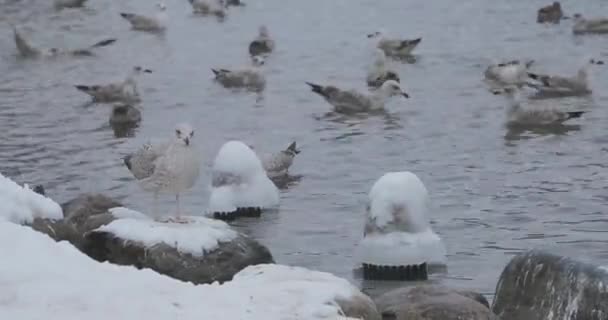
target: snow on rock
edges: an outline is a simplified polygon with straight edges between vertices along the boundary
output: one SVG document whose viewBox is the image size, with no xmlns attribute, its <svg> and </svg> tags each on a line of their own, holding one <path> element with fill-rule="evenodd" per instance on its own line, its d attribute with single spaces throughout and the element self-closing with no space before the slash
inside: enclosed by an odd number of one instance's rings
<svg viewBox="0 0 608 320">
<path fill-rule="evenodd" d="M 205 253 L 216 249 L 221 242 L 227 242 L 231 241 L 237 237 L 238 233 L 232 229 L 224 222 L 202 217 L 188 217 L 189 223 L 165 223 L 139 217 L 135 219 L 131 218 L 124 218 L 116 220 L 95 230 L 96 231 L 111 233 L 120 239 L 142 243 L 145 247 L 151 247 L 163 243 L 175 248 L 182 253 L 189 253 L 196 257 L 203 256 Z M 119 209 L 120 214 L 128 214 L 132 215 L 136 211 Z"/>
<path fill-rule="evenodd" d="M 63 219 L 63 213 L 61 207 L 52 200 L 35 192 L 27 187 L 22 187 L 10 179 L 0 174 L 0 220 L 6 220 L 15 223 L 22 224 L 26 223 L 31 224 L 35 218 L 52 219 Z"/>
<path fill-rule="evenodd" d="M 428 203 L 428 192 L 424 185 L 416 175 L 410 172 L 391 172 L 384 175 L 375 183 L 370 191 L 365 236 L 358 248 L 358 255 L 362 263 L 378 265 L 415 265 L 423 263 L 436 264 L 446 264 L 446 250 L 439 236 L 432 231 L 426 215 Z"/>
<path fill-rule="evenodd" d="M 66 242 L 55 242 L 47 236 L 25 227 L 0 221 L 0 250 L 6 258 L 0 265 L 0 319 L 32 320 L 36 319 L 65 320 L 146 319 L 150 320 L 171 319 L 191 320 L 212 319 L 296 319 L 316 320 L 340 318 L 339 298 L 348 298 L 362 294 L 346 281 L 327 274 L 302 269 L 270 265 L 260 265 L 243 270 L 234 281 L 223 284 L 197 285 L 172 279 L 147 269 L 138 270 L 134 268 L 97 262 L 84 255 Z M 375 320 L 380 318 L 374 308 L 375 316 L 366 318 Z"/>
<path fill-rule="evenodd" d="M 112 216 L 118 219 L 124 219 L 128 218 L 135 219 L 142 219 L 146 220 L 150 219 L 149 217 L 142 213 L 134 210 L 123 207 L 113 207 L 115 208 L 111 208 L 108 210 L 112 215 Z"/>
<path fill-rule="evenodd" d="M 222 146 L 217 155 L 214 162 L 212 172 L 212 190 L 209 203 L 209 212 L 232 212 L 239 208 L 257 207 L 265 209 L 275 207 L 279 204 L 279 193 L 277 188 L 267 176 L 260 160 L 253 150 L 241 141 L 229 141 Z"/>
</svg>

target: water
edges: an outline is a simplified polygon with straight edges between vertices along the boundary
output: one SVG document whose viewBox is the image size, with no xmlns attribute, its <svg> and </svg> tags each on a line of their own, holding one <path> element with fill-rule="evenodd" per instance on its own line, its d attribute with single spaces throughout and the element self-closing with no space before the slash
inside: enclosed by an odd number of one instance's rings
<svg viewBox="0 0 608 320">
<path fill-rule="evenodd" d="M 509 132 L 504 126 L 504 100 L 487 92 L 480 80 L 486 64 L 503 59 L 534 58 L 540 71 L 574 73 L 586 56 L 608 58 L 608 43 L 604 36 L 572 37 L 568 20 L 557 26 L 536 25 L 535 11 L 544 1 L 426 1 L 368 0 L 250 1 L 245 8 L 232 8 L 226 21 L 192 16 L 187 1 L 169 2 L 170 25 L 165 38 L 131 31 L 118 11 L 150 12 L 153 5 L 148 1 L 90 1 L 87 9 L 55 12 L 47 1 L 38 0 L 0 1 L 0 22 L 13 21 L 37 45 L 83 47 L 110 36 L 120 38 L 113 46 L 99 50 L 98 57 L 39 61 L 17 59 L 10 28 L 5 28 L 0 39 L 0 136 L 0 170 L 18 181 L 42 183 L 56 201 L 65 201 L 83 192 L 101 192 L 122 200 L 128 206 L 146 212 L 152 199 L 135 184 L 120 158 L 151 138 L 160 140 L 172 134 L 175 123 L 187 119 L 196 129 L 195 140 L 204 151 L 206 169 L 222 143 L 230 139 L 241 139 L 263 152 L 275 152 L 295 139 L 302 150 L 291 171 L 304 177 L 281 194 L 281 210 L 257 220 L 237 222 L 237 226 L 269 247 L 278 262 L 331 272 L 361 284 L 353 275 L 353 250 L 362 236 L 365 200 L 372 183 L 386 171 L 409 170 L 419 175 L 431 193 L 433 228 L 443 237 L 449 252 L 448 274 L 434 274 L 431 281 L 479 291 L 491 297 L 501 270 L 514 254 L 533 247 L 549 247 L 560 253 L 605 265 L 608 256 L 607 179 L 608 132 L 604 129 L 608 116 L 606 93 L 596 89 L 608 87 L 605 67 L 594 67 L 594 93 L 592 98 L 553 100 L 572 109 L 583 107 L 590 111 L 571 130 L 558 134 Z M 365 36 L 381 27 L 406 37 L 423 37 L 416 64 L 395 64 L 412 99 L 396 99 L 389 103 L 387 116 L 348 118 L 324 117 L 330 106 L 308 90 L 305 80 L 364 89 L 365 66 L 371 61 L 370 44 Z M 142 125 L 129 137 L 117 138 L 108 123 L 109 106 L 84 106 L 89 98 L 73 89 L 73 84 L 95 84 L 122 79 L 134 64 L 155 70 L 138 81 L 144 104 Z M 213 82 L 210 68 L 248 65 L 247 45 L 264 22 L 277 42 L 277 50 L 266 64 L 268 87 L 261 103 L 251 94 L 229 92 Z M 185 210 L 195 214 L 203 212 L 208 196 L 208 168 L 193 191 L 182 198 Z M 562 7 L 590 15 L 608 11 L 608 3 L 598 0 L 581 2 L 565 1 Z M 173 198 L 164 197 L 164 209 L 173 210 Z"/>
</svg>

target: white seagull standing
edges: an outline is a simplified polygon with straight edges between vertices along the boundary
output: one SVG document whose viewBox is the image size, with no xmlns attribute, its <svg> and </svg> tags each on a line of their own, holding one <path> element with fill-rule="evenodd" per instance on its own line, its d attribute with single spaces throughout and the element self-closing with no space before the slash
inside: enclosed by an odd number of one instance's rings
<svg viewBox="0 0 608 320">
<path fill-rule="evenodd" d="M 146 144 L 134 153 L 126 156 L 124 159 L 125 164 L 139 182 L 143 189 L 154 194 L 154 205 L 156 210 L 157 201 L 160 193 L 174 194 L 176 198 L 176 220 L 180 220 L 181 213 L 179 199 L 179 195 L 185 191 L 193 187 L 199 177 L 201 160 L 198 150 L 191 142 L 194 135 L 194 131 L 190 125 L 184 123 L 177 126 L 175 132 L 175 138 L 168 143 L 154 146 L 149 144 Z"/>
</svg>

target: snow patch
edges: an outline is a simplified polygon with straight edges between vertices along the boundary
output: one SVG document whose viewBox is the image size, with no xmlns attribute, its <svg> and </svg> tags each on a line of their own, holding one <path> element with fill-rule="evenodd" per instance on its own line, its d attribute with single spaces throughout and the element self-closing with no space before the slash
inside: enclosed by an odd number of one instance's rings
<svg viewBox="0 0 608 320">
<path fill-rule="evenodd" d="M 50 199 L 33 191 L 27 186 L 23 187 L 19 185 L 10 179 L 0 174 L 0 203 L 2 204 L 0 210 L 0 221 L 4 220 L 19 224 L 31 223 L 35 218 L 54 219 L 56 220 L 63 219 L 63 213 L 61 207 L 57 203 Z"/>
<path fill-rule="evenodd" d="M 421 180 L 414 174 L 410 172 L 391 172 L 385 174 L 373 185 L 369 194 L 369 200 L 367 216 L 366 233 L 358 248 L 357 255 L 362 263 L 366 263 L 378 265 L 407 265 L 420 264 L 426 262 L 430 264 L 446 264 L 446 250 L 439 236 L 433 232 L 426 216 L 428 201 L 428 192 Z"/>
<path fill-rule="evenodd" d="M 140 212 L 136 211 L 123 207 L 115 207 L 108 210 L 115 218 L 120 219 L 124 219 L 128 218 L 135 219 L 150 219 L 149 217 L 144 214 Z"/>
<path fill-rule="evenodd" d="M 68 320 L 143 319 L 153 320 L 170 319 L 192 320 L 209 319 L 298 319 L 315 320 L 340 318 L 340 310 L 335 301 L 339 298 L 348 298 L 359 293 L 357 289 L 344 280 L 328 274 L 297 268 L 273 265 L 260 265 L 247 268 L 236 275 L 235 280 L 223 284 L 197 285 L 172 279 L 147 269 L 138 270 L 134 267 L 100 263 L 88 257 L 66 242 L 55 242 L 50 237 L 26 227 L 0 221 L 0 250 L 7 258 L 0 265 L 0 306 L 0 318 L 25 320 L 42 319 L 57 319 Z"/>
<path fill-rule="evenodd" d="M 229 141 L 223 145 L 215 159 L 212 171 L 212 189 L 208 209 L 209 213 L 220 212 L 232 212 L 239 208 L 251 207 L 268 208 L 276 207 L 279 203 L 279 193 L 277 188 L 267 176 L 260 160 L 253 150 L 241 141 Z"/>
<path fill-rule="evenodd" d="M 183 253 L 188 253 L 194 256 L 200 257 L 217 248 L 220 243 L 231 241 L 237 237 L 238 233 L 232 229 L 225 223 L 221 221 L 200 217 L 188 217 L 189 223 L 167 223 L 146 219 L 139 219 L 127 218 L 115 220 L 108 224 L 96 229 L 96 231 L 108 232 L 115 235 L 120 239 L 142 243 L 145 247 L 151 247 L 163 243 L 173 247 Z"/>
</svg>

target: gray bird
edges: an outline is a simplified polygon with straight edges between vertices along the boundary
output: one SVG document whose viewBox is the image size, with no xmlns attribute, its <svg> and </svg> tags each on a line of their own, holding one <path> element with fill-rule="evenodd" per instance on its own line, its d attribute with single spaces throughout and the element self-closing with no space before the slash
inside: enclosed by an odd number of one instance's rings
<svg viewBox="0 0 608 320">
<path fill-rule="evenodd" d="M 580 14 L 574 14 L 574 24 L 572 30 L 573 33 L 577 35 L 586 34 L 604 34 L 608 33 L 608 18 L 585 18 Z"/>
<path fill-rule="evenodd" d="M 556 24 L 560 22 L 564 17 L 561 6 L 560 2 L 556 1 L 550 5 L 540 8 L 537 13 L 537 23 L 552 23 Z"/>
<path fill-rule="evenodd" d="M 166 23 L 168 18 L 166 12 L 167 8 L 164 3 L 158 3 L 156 6 L 159 11 L 155 16 L 146 16 L 138 14 L 124 12 L 120 13 L 120 16 L 127 20 L 130 23 L 133 30 L 149 32 L 155 33 L 164 32 L 166 29 Z"/>
<path fill-rule="evenodd" d="M 226 11 L 224 10 L 224 6 L 219 2 L 218 5 L 214 5 L 211 1 L 205 0 L 188 0 L 192 7 L 194 14 L 203 15 L 203 16 L 210 15 L 215 16 L 219 18 L 224 18 L 226 15 Z"/>
<path fill-rule="evenodd" d="M 602 65 L 603 61 L 591 59 L 581 67 L 574 76 L 547 75 L 529 72 L 528 75 L 531 79 L 539 81 L 541 85 L 528 84 L 528 85 L 538 90 L 537 95 L 544 96 L 557 96 L 561 97 L 572 96 L 579 96 L 591 94 L 592 90 L 589 81 L 589 74 L 588 65 Z"/>
<path fill-rule="evenodd" d="M 136 82 L 136 77 L 143 73 L 152 73 L 151 69 L 145 69 L 139 66 L 135 66 L 129 75 L 123 81 L 102 85 L 75 85 L 76 89 L 85 93 L 92 97 L 92 101 L 96 103 L 107 103 L 120 102 L 128 104 L 137 103 L 141 101 Z"/>
<path fill-rule="evenodd" d="M 254 66 L 238 70 L 218 69 L 212 69 L 216 81 L 226 88 L 241 88 L 258 93 L 264 91 L 266 84 L 266 79 L 258 67 L 264 64 L 264 59 L 260 56 L 253 56 Z"/>
<path fill-rule="evenodd" d="M 275 41 L 270 38 L 268 30 L 265 25 L 261 25 L 258 30 L 258 35 L 249 45 L 248 49 L 251 56 L 266 56 L 270 54 L 274 49 L 275 45 Z"/>
<path fill-rule="evenodd" d="M 97 48 L 104 47 L 113 44 L 117 40 L 111 38 L 100 41 L 86 48 L 76 49 L 61 49 L 55 48 L 43 49 L 37 48 L 29 43 L 17 29 L 14 25 L 13 28 L 13 34 L 16 47 L 20 56 L 26 58 L 38 58 L 45 57 L 50 58 L 64 56 L 94 56 L 93 50 Z"/>
<path fill-rule="evenodd" d="M 54 0 L 54 6 L 56 9 L 71 8 L 76 8 L 83 7 L 85 2 L 88 0 Z"/>
<path fill-rule="evenodd" d="M 323 97 L 327 102 L 333 106 L 335 111 L 341 113 L 351 113 L 375 111 L 384 109 L 385 102 L 390 98 L 394 96 L 402 96 L 409 99 L 409 95 L 401 89 L 399 83 L 393 80 L 388 80 L 377 90 L 370 94 L 363 94 L 353 90 L 343 90 L 333 86 L 325 86 L 312 83 L 306 82 L 311 88 L 313 92 Z"/>
<path fill-rule="evenodd" d="M 371 34 L 368 34 L 367 37 L 372 39 L 377 38 L 378 40 L 377 47 L 385 52 L 386 56 L 393 57 L 401 58 L 405 57 L 410 56 L 413 50 L 418 46 L 422 39 L 423 38 L 409 39 L 405 39 L 387 38 L 383 31 L 378 31 Z"/>
<path fill-rule="evenodd" d="M 265 170 L 269 178 L 273 178 L 286 175 L 296 155 L 301 152 L 296 147 L 296 142 L 294 141 L 284 150 L 263 159 L 262 163 Z"/>
</svg>

